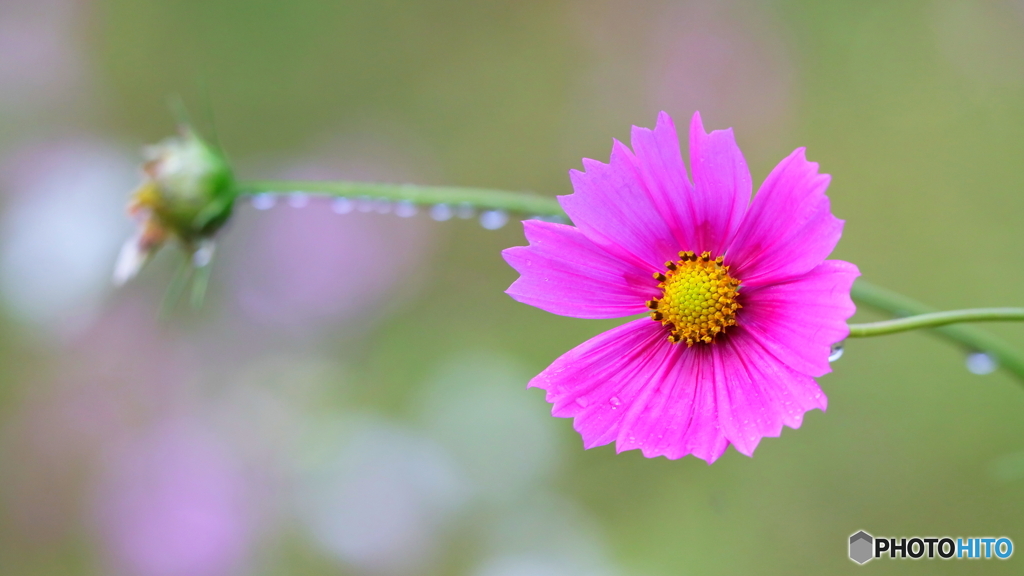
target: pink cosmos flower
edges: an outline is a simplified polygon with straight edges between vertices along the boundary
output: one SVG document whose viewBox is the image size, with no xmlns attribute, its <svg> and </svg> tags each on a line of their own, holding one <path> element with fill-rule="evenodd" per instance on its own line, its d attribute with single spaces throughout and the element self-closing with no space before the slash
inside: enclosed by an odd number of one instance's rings
<svg viewBox="0 0 1024 576">
<path fill-rule="evenodd" d="M 731 443 L 743 454 L 750 456 L 763 436 L 779 436 L 783 425 L 798 429 L 807 410 L 826 407 L 827 400 L 813 378 L 829 373 L 830 346 L 849 335 L 845 320 L 856 311 L 848 293 L 859 269 L 846 261 L 825 260 L 841 236 L 843 221 L 833 217 L 825 191 L 830 181 L 799 147 L 772 171 L 751 203 L 751 177 L 730 129 L 705 133 L 699 113 L 693 116 L 690 133 L 691 181 L 682 162 L 676 129 L 668 114 L 661 112 L 655 130 L 632 127 L 632 150 L 615 140 L 609 165 L 584 158 L 585 172 L 570 171 L 575 193 L 558 199 L 576 227 L 537 221 L 524 221 L 529 246 L 508 248 L 502 256 L 522 275 L 507 291 L 514 299 L 560 315 L 584 318 L 611 318 L 646 313 L 650 315 L 605 332 L 564 354 L 528 384 L 545 389 L 555 417 L 572 417 L 586 449 L 616 441 L 617 452 L 639 448 L 645 456 L 675 459 L 690 454 L 713 463 Z"/>
</svg>

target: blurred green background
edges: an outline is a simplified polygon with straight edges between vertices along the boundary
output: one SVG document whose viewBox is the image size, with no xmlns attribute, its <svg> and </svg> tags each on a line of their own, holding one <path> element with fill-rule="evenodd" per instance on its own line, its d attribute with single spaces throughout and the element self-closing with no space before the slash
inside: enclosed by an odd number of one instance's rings
<svg viewBox="0 0 1024 576">
<path fill-rule="evenodd" d="M 861 528 L 876 535 L 1007 536 L 1024 546 L 1024 388 L 1008 374 L 972 375 L 958 349 L 920 332 L 853 342 L 821 383 L 830 400 L 827 413 L 809 412 L 802 428 L 762 442 L 753 459 L 729 450 L 718 462 L 650 460 L 606 446 L 585 452 L 569 421 L 551 418 L 542 393 L 524 384 L 558 355 L 617 322 L 563 319 L 514 302 L 502 293 L 516 275 L 500 258 L 501 248 L 524 243 L 518 221 L 491 232 L 471 218 L 442 221 L 377 213 L 336 214 L 319 199 L 302 208 L 241 206 L 222 239 L 206 308 L 157 321 L 157 310 L 176 261 L 165 252 L 132 285 L 114 292 L 108 282 L 118 247 L 131 230 L 121 206 L 137 180 L 138 149 L 173 132 L 166 96 L 181 93 L 205 134 L 216 133 L 243 178 L 345 178 L 570 193 L 567 171 L 587 157 L 606 160 L 613 137 L 628 141 L 630 125 L 652 126 L 660 109 L 682 124 L 699 108 L 709 129 L 733 126 L 756 182 L 797 145 L 832 176 L 833 211 L 848 224 L 835 256 L 858 264 L 865 278 L 943 308 L 1021 304 L 1024 197 L 1024 3 L 1017 1 L 826 2 L 400 1 L 358 2 L 2 0 L 0 18 L 0 574 L 236 575 L 405 574 L 495 576 L 728 574 L 1020 572 L 1020 552 L 1008 561 L 877 560 L 861 568 L 847 559 L 847 537 Z M 1024 347 L 1019 325 L 987 328 Z"/>
</svg>

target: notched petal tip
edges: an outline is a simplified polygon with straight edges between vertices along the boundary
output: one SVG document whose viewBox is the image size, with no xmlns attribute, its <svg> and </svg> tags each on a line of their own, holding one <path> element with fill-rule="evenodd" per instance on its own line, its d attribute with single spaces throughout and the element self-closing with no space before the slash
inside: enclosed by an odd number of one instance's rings
<svg viewBox="0 0 1024 576">
<path fill-rule="evenodd" d="M 614 159 L 617 153 L 625 156 L 628 158 L 632 158 L 633 154 L 632 150 L 625 144 L 617 138 L 613 138 L 613 141 L 611 153 L 611 158 Z"/>
<path fill-rule="evenodd" d="M 675 126 L 674 121 L 669 113 L 663 110 L 659 112 L 657 117 L 655 130 L 664 129 L 669 129 L 675 132 Z"/>
<path fill-rule="evenodd" d="M 695 128 L 699 129 L 703 132 L 704 131 L 701 114 L 699 110 L 695 110 L 695 111 L 691 118 L 691 130 L 695 129 Z"/>
<path fill-rule="evenodd" d="M 583 166 L 583 171 L 574 169 L 570 170 L 570 176 L 585 176 L 590 172 L 596 170 L 600 170 L 607 167 L 607 164 L 598 160 L 587 158 L 583 158 L 581 162 Z"/>
<path fill-rule="evenodd" d="M 701 143 L 697 138 L 706 138 L 721 135 L 727 138 L 735 147 L 735 137 L 733 127 L 708 131 L 705 129 L 700 112 L 696 110 L 691 120 L 690 133 L 690 140 L 691 146 Z M 692 148 L 691 150 L 691 159 L 694 157 Z"/>
<path fill-rule="evenodd" d="M 517 258 L 519 253 L 523 251 L 528 246 L 514 246 L 502 250 L 501 255 L 505 262 L 514 268 L 516 267 L 512 260 Z"/>
<path fill-rule="evenodd" d="M 646 138 L 650 139 L 653 134 L 653 141 L 663 145 L 667 141 L 674 143 L 676 151 L 678 148 L 678 136 L 674 122 L 669 114 L 662 110 L 658 115 L 654 129 L 641 126 L 632 125 L 631 130 L 631 143 L 633 147 L 634 155 L 638 157 L 641 155 L 641 151 L 636 149 L 639 140 Z"/>
</svg>

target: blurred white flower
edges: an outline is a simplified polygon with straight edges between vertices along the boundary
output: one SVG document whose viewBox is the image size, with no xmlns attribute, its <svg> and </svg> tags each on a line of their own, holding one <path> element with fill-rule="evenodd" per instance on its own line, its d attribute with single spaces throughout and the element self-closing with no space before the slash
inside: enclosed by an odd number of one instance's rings
<svg viewBox="0 0 1024 576">
<path fill-rule="evenodd" d="M 136 180 L 135 169 L 127 155 L 108 143 L 93 140 L 69 139 L 23 151 L 7 158 L 1 184 L 7 200 L 0 231 L 0 298 L 11 314 L 26 322 L 53 329 L 65 330 L 85 325 L 108 289 L 110 268 L 122 239 L 130 229 L 122 208 L 125 195 Z"/>
<path fill-rule="evenodd" d="M 607 546 L 602 537 L 594 528 L 598 523 L 569 501 L 546 492 L 540 491 L 516 501 L 516 505 L 507 509 L 495 520 L 488 533 L 486 546 L 489 556 L 474 572 L 474 576 L 611 576 L 618 573 L 605 551 Z"/>
<path fill-rule="evenodd" d="M 415 404 L 424 425 L 432 437 L 449 449 L 469 479 L 476 494 L 492 500 L 515 500 L 550 476 L 556 464 L 556 422 L 549 417 L 549 408 L 538 391 L 527 391 L 526 386 L 531 372 L 507 358 L 493 353 L 479 353 L 460 356 L 449 360 L 426 386 L 424 396 Z"/>
<path fill-rule="evenodd" d="M 605 576 L 611 573 L 604 570 L 595 571 L 593 567 L 585 567 L 554 555 L 532 554 L 498 556 L 488 560 L 475 572 L 473 576 Z"/>
<path fill-rule="evenodd" d="M 323 549 L 344 562 L 362 570 L 386 574 L 423 573 L 438 551 L 443 537 L 444 527 L 462 502 L 463 485 L 444 452 L 437 445 L 395 425 L 384 421 L 358 417 L 345 423 L 340 415 L 310 429 L 310 441 L 303 446 L 299 458 L 297 491 L 300 518 L 312 533 L 313 538 Z"/>
</svg>

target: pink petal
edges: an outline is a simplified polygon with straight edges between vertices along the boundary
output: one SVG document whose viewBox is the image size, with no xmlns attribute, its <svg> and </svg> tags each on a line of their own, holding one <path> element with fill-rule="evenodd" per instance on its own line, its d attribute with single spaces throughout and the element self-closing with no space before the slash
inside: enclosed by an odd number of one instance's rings
<svg viewBox="0 0 1024 576">
<path fill-rule="evenodd" d="M 676 258 L 679 247 L 670 225 L 662 215 L 651 191 L 647 189 L 636 165 L 637 160 L 629 149 L 619 141 L 614 141 L 609 165 L 589 159 L 582 160 L 586 172 L 570 171 L 574 194 L 558 197 L 560 204 L 583 234 L 606 251 L 641 268 L 649 269 L 651 273 L 663 269 L 665 260 Z"/>
<path fill-rule="evenodd" d="M 661 325 L 648 319 L 638 319 L 602 333 L 567 352 L 557 359 L 546 369 L 530 381 L 529 387 L 539 387 L 547 390 L 546 399 L 553 404 L 552 415 L 560 417 L 572 417 L 587 412 L 591 415 L 585 423 L 583 419 L 577 421 L 577 430 L 583 434 L 585 448 L 602 445 L 614 440 L 614 432 L 609 432 L 626 410 L 621 406 L 632 399 L 627 388 L 631 383 L 634 389 L 642 384 L 644 368 L 669 349 L 666 331 Z M 605 432 L 611 434 L 602 439 Z"/>
<path fill-rule="evenodd" d="M 751 456 L 762 437 L 779 437 L 783 425 L 799 428 L 805 411 L 816 408 L 825 409 L 828 402 L 813 378 L 796 372 L 781 363 L 746 332 L 740 329 L 708 346 L 699 345 L 689 349 L 678 345 L 665 369 L 651 378 L 659 385 L 648 385 L 634 398 L 625 418 L 619 423 L 616 444 L 617 452 L 638 448 L 648 457 L 663 455 L 674 459 L 689 452 L 711 463 L 722 453 L 728 443 L 732 443 L 740 453 Z"/>
<path fill-rule="evenodd" d="M 804 276 L 741 293 L 743 306 L 737 315 L 737 322 L 777 358 L 791 368 L 803 374 L 816 377 L 830 372 L 828 360 L 831 345 L 848 337 L 847 319 L 856 311 L 850 296 L 850 289 L 854 280 L 860 273 L 855 265 L 839 260 L 827 260 Z"/>
<path fill-rule="evenodd" d="M 506 292 L 516 300 L 556 314 L 582 318 L 613 318 L 648 312 L 644 302 L 659 295 L 660 291 L 650 272 L 612 256 L 594 244 L 576 228 L 565 225 L 529 220 L 523 223 L 526 237 L 530 245 L 505 249 L 502 254 L 506 261 L 522 275 Z"/>
<path fill-rule="evenodd" d="M 702 358 L 692 349 L 668 343 L 666 329 L 648 319 L 640 319 L 606 332 L 569 351 L 531 381 L 529 385 L 547 389 L 547 401 L 553 404 L 553 416 L 575 417 L 574 427 L 582 435 L 586 449 L 619 440 L 618 450 L 640 447 L 648 458 L 660 455 L 675 459 L 691 453 L 712 463 L 728 446 L 717 424 L 718 417 L 712 379 L 701 378 Z M 623 432 L 641 425 L 646 441 L 639 444 Z"/>
<path fill-rule="evenodd" d="M 684 225 L 691 230 L 695 252 L 709 251 L 714 255 L 722 255 L 742 222 L 752 191 L 751 177 L 743 156 L 736 143 L 731 129 L 714 131 L 709 134 L 705 133 L 699 112 L 694 114 L 691 124 L 690 137 L 691 168 L 694 181 L 694 193 L 685 195 L 689 210 L 689 220 Z"/>
<path fill-rule="evenodd" d="M 802 275 L 819 265 L 831 252 L 842 234 L 843 222 L 831 214 L 829 198 L 824 194 L 830 180 L 828 175 L 818 174 L 818 164 L 806 161 L 804 148 L 799 148 L 776 166 L 760 188 L 729 251 L 728 258 L 734 273 L 748 287 L 773 283 Z"/>
<path fill-rule="evenodd" d="M 762 437 L 779 437 L 783 425 L 799 429 L 805 412 L 815 408 L 826 410 L 827 400 L 814 379 L 791 369 L 779 361 L 745 330 L 739 328 L 710 346 L 714 357 L 715 389 L 721 427 L 724 435 L 740 453 L 751 456 Z"/>
<path fill-rule="evenodd" d="M 742 454 L 751 455 L 762 438 L 779 436 L 783 425 L 798 429 L 807 410 L 827 408 L 827 400 L 813 378 L 792 369 L 779 360 L 745 329 L 739 328 L 709 346 L 688 347 L 667 343 L 665 329 L 647 319 L 640 319 L 603 333 L 568 352 L 530 382 L 530 386 L 545 388 L 555 416 L 575 418 L 574 427 L 582 435 L 586 449 L 615 441 L 617 452 L 639 448 L 646 457 L 666 456 L 672 460 L 690 454 L 713 463 L 731 442 Z"/>
<path fill-rule="evenodd" d="M 682 159 L 677 132 L 671 117 L 665 112 L 660 112 L 654 130 L 633 126 L 631 134 L 631 143 L 636 159 L 637 169 L 648 191 L 657 210 L 663 217 L 674 235 L 680 250 L 695 250 L 696 246 L 690 226 L 691 219 L 688 198 L 694 193 Z"/>
<path fill-rule="evenodd" d="M 639 448 L 646 457 L 664 456 L 670 459 L 676 459 L 691 454 L 711 464 L 721 456 L 729 444 L 719 424 L 719 410 L 717 403 L 713 368 L 708 350 L 705 346 L 689 347 L 670 344 L 669 359 L 665 365 L 665 369 L 656 379 L 657 384 L 646 387 L 643 394 L 634 400 L 626 417 L 620 425 L 616 441 L 616 452 Z"/>
</svg>

